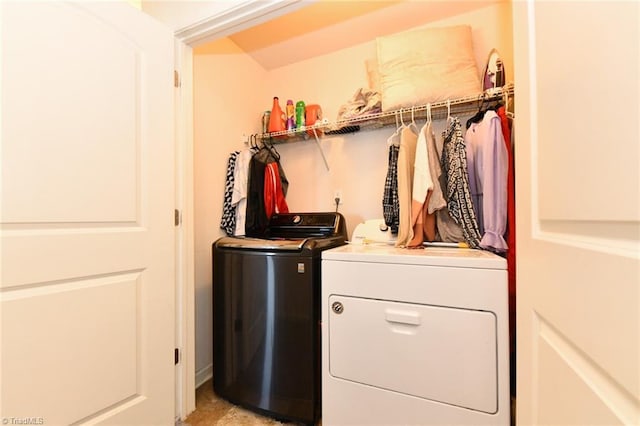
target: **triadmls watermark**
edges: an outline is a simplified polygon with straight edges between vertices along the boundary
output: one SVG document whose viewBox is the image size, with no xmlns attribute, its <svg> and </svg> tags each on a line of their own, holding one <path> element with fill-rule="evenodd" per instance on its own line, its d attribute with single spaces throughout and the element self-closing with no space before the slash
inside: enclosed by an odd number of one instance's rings
<svg viewBox="0 0 640 426">
<path fill-rule="evenodd" d="M 44 425 L 44 417 L 2 417 L 2 425 Z"/>
</svg>

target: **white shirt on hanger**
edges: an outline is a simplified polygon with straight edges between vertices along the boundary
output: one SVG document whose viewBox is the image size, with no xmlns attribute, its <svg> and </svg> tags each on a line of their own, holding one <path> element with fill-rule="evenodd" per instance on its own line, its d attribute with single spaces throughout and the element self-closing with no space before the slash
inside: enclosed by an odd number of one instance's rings
<svg viewBox="0 0 640 426">
<path fill-rule="evenodd" d="M 248 176 L 249 166 L 253 153 L 250 149 L 245 149 L 238 155 L 234 172 L 234 185 L 231 203 L 236 206 L 236 217 L 235 236 L 241 236 L 245 235 L 247 197 L 248 185 Z"/>
</svg>

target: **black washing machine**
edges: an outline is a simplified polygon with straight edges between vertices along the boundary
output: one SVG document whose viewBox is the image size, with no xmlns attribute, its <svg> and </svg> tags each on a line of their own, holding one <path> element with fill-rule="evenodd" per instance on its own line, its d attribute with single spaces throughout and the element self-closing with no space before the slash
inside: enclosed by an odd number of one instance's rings
<svg viewBox="0 0 640 426">
<path fill-rule="evenodd" d="M 213 275 L 213 384 L 216 394 L 234 403 L 278 419 L 314 424 L 320 416 L 321 377 L 320 373 L 321 353 L 320 339 L 321 251 L 346 244 L 347 232 L 344 217 L 338 213 L 297 213 L 277 214 L 272 217 L 263 238 L 225 237 L 216 241 L 212 248 Z"/>
</svg>

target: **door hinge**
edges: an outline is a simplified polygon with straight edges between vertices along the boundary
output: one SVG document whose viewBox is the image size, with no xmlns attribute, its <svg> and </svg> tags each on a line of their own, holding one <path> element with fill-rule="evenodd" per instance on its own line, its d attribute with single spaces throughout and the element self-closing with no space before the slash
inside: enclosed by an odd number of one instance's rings
<svg viewBox="0 0 640 426">
<path fill-rule="evenodd" d="M 174 224 L 175 226 L 179 226 L 181 223 L 181 215 L 179 210 L 178 209 L 174 209 Z"/>
<path fill-rule="evenodd" d="M 178 88 L 179 86 L 180 88 L 180 79 L 179 74 L 177 70 L 174 70 L 174 87 Z"/>
<path fill-rule="evenodd" d="M 178 365 L 180 360 L 180 353 L 178 348 L 175 348 L 174 351 L 174 365 Z"/>
</svg>

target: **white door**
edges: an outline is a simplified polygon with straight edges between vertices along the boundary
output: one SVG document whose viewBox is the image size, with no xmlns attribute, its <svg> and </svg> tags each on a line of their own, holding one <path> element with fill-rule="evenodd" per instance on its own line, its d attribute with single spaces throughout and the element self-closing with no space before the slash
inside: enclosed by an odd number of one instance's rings
<svg viewBox="0 0 640 426">
<path fill-rule="evenodd" d="M 61 424 L 81 423 L 129 424 L 172 424 L 174 420 L 174 226 L 173 38 L 171 32 L 126 3 L 100 2 L 1 2 L 0 7 L 2 31 L 2 149 L 1 154 L 2 216 L 1 325 L 0 416 L 9 424 Z"/>
<path fill-rule="evenodd" d="M 640 180 L 640 2 L 625 2 L 514 2 L 516 124 L 517 277 L 517 424 L 566 425 L 640 425 Z"/>
</svg>

